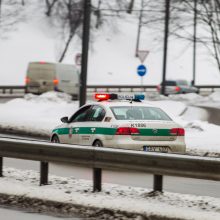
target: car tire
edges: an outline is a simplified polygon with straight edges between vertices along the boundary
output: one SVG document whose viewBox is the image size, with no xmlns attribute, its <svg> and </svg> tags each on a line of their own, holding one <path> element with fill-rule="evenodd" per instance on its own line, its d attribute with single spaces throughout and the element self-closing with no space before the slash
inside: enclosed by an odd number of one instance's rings
<svg viewBox="0 0 220 220">
<path fill-rule="evenodd" d="M 93 144 L 93 146 L 98 147 L 103 147 L 103 145 L 101 141 L 100 140 L 96 140 Z"/>
<path fill-rule="evenodd" d="M 59 139 L 57 135 L 54 135 L 52 138 L 51 142 L 54 143 L 60 143 Z"/>
</svg>

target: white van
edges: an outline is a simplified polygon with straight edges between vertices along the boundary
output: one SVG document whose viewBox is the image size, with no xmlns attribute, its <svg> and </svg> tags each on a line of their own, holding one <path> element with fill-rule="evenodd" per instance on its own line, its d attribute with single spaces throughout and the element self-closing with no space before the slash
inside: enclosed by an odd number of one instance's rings
<svg viewBox="0 0 220 220">
<path fill-rule="evenodd" d="M 79 72 L 76 67 L 77 66 L 66 64 L 57 63 L 41 62 L 30 62 L 28 66 L 25 82 L 26 82 L 26 88 L 28 93 L 40 94 L 49 91 L 59 91 L 67 93 L 71 95 L 75 99 L 79 97 Z"/>
</svg>

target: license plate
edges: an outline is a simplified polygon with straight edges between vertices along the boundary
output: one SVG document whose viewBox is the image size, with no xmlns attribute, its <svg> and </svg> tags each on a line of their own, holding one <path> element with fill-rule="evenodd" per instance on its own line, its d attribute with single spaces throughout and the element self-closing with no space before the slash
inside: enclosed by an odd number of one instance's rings
<svg viewBox="0 0 220 220">
<path fill-rule="evenodd" d="M 149 152 L 168 152 L 169 151 L 169 147 L 163 146 L 145 146 L 143 147 L 144 151 Z"/>
</svg>

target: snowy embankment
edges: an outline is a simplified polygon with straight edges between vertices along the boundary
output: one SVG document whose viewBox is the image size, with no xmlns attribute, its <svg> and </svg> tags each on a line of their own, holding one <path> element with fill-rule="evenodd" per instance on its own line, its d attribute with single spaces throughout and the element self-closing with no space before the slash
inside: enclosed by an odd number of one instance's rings
<svg viewBox="0 0 220 220">
<path fill-rule="evenodd" d="M 83 214 L 84 218 L 94 216 L 90 219 L 135 219 L 139 220 L 152 219 L 175 219 L 218 220 L 220 219 L 220 199 L 204 196 L 183 195 L 181 194 L 164 192 L 163 194 L 153 194 L 147 189 L 136 187 L 123 186 L 114 184 L 103 184 L 103 188 L 102 192 L 96 193 L 91 192 L 93 182 L 85 180 L 78 180 L 73 177 L 65 177 L 50 176 L 50 185 L 43 186 L 39 187 L 39 173 L 32 171 L 22 171 L 10 168 L 4 170 L 5 177 L 0 182 L 0 192 L 6 195 L 12 195 L 8 198 L 4 198 L 4 204 L 17 205 L 22 202 L 23 206 L 28 201 L 27 209 L 36 207 L 39 212 L 59 212 L 67 215 L 73 213 Z M 57 202 L 57 205 L 51 202 Z M 3 199 L 0 199 L 1 204 Z M 57 206 L 59 209 L 55 210 Z"/>
<path fill-rule="evenodd" d="M 24 98 L 14 99 L 6 103 L 0 104 L 0 128 L 2 132 L 14 131 L 19 133 L 49 137 L 51 130 L 57 125 L 61 123 L 60 118 L 64 116 L 70 116 L 79 108 L 79 103 L 71 101 L 70 96 L 61 93 L 50 92 L 37 96 L 28 93 Z M 208 97 L 204 97 L 194 94 L 170 96 L 171 97 L 156 97 L 155 101 L 149 100 L 148 102 L 163 109 L 176 121 L 186 129 L 186 137 L 187 153 L 194 153 L 202 155 L 214 155 L 220 153 L 220 139 L 218 138 L 220 133 L 220 126 L 215 125 L 207 122 L 209 116 L 206 110 L 196 107 L 192 107 L 192 105 L 203 105 L 212 103 L 216 105 L 219 103 L 220 97 L 220 93 L 215 93 Z"/>
</svg>

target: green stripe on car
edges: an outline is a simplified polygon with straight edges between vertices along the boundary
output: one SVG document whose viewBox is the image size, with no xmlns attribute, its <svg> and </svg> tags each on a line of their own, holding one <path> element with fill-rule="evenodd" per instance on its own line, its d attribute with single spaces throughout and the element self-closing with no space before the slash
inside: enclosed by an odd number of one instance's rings
<svg viewBox="0 0 220 220">
<path fill-rule="evenodd" d="M 72 132 L 72 134 L 94 134 L 111 135 L 115 135 L 117 128 L 112 128 L 94 127 L 80 127 L 77 133 L 73 127 Z M 134 136 L 174 136 L 170 134 L 170 129 L 153 129 L 149 128 L 147 129 L 139 129 L 140 133 L 140 134 Z M 53 130 L 53 133 L 56 133 L 60 135 L 65 135 L 69 134 L 69 128 L 58 128 Z M 95 128 L 95 130 L 93 133 L 92 129 Z"/>
</svg>

